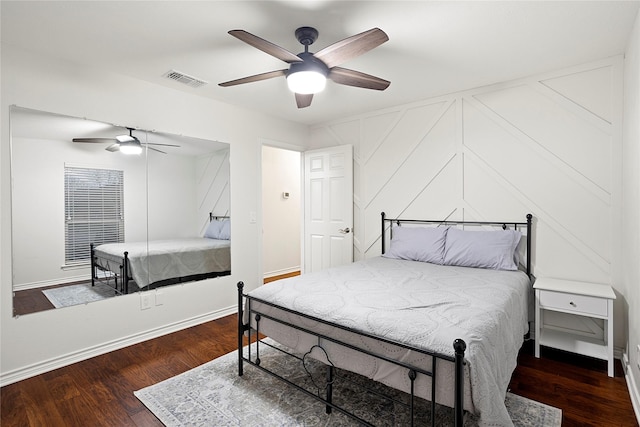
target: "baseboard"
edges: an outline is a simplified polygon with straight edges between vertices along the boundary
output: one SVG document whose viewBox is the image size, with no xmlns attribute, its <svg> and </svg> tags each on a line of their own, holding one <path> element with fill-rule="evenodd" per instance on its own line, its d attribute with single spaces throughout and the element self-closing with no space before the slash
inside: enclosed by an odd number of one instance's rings
<svg viewBox="0 0 640 427">
<path fill-rule="evenodd" d="M 640 424 L 640 392 L 638 386 L 640 382 L 635 380 L 633 372 L 629 363 L 629 359 L 627 354 L 623 353 L 621 360 L 632 404 L 638 423 Z"/>
<path fill-rule="evenodd" d="M 237 313 L 237 306 L 234 306 L 197 316 L 150 330 L 125 337 L 61 356 L 44 361 L 11 371 L 0 374 L 0 387 L 7 385 L 38 375 L 94 357 L 151 339 L 194 326 L 232 314 Z"/>
<path fill-rule="evenodd" d="M 41 288 L 45 287 L 54 286 L 65 284 L 71 284 L 71 283 L 87 281 L 91 279 L 91 276 L 88 274 L 81 274 L 83 275 L 72 276 L 61 278 L 49 280 L 34 282 L 18 284 L 13 285 L 13 291 L 21 291 Z"/>
<path fill-rule="evenodd" d="M 287 268 L 269 272 L 267 272 L 263 274 L 263 278 L 266 279 L 278 276 L 285 275 L 297 272 L 301 271 L 300 270 L 300 266 L 296 266 L 296 267 Z"/>
</svg>

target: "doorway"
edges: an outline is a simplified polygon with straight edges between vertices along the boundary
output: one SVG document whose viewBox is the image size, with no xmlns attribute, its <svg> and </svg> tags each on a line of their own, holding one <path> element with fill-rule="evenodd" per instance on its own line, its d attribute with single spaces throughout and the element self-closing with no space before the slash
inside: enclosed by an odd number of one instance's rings
<svg viewBox="0 0 640 427">
<path fill-rule="evenodd" d="M 274 278 L 280 278 L 297 274 L 301 271 L 302 209 L 302 185 L 301 152 L 270 146 L 262 145 L 262 218 L 263 222 L 262 239 L 263 278 L 266 282 Z"/>
</svg>

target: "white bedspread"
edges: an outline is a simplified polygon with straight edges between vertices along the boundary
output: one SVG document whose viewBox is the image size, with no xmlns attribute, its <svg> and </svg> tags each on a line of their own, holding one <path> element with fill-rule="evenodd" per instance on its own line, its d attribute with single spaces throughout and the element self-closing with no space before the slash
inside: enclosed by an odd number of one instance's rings
<svg viewBox="0 0 640 427">
<path fill-rule="evenodd" d="M 250 292 L 251 296 L 269 301 L 288 308 L 380 337 L 420 348 L 454 356 L 452 345 L 455 338 L 462 338 L 467 344 L 466 358 L 472 404 L 471 408 L 479 415 L 481 425 L 512 426 L 504 404 L 507 388 L 517 361 L 517 356 L 528 328 L 528 300 L 530 284 L 526 274 L 518 271 L 500 271 L 472 268 L 443 266 L 426 263 L 377 257 L 346 266 L 269 283 Z M 383 381 L 389 372 L 366 372 L 369 368 L 356 369 L 374 379 Z M 340 363 L 344 368 L 349 363 Z M 325 331 L 327 327 L 318 326 Z"/>
<path fill-rule="evenodd" d="M 145 242 L 131 242 L 107 244 L 101 245 L 95 248 L 96 254 L 100 257 L 114 263 L 121 262 L 124 252 L 127 251 L 130 264 L 130 275 L 140 288 L 162 280 L 199 274 L 230 271 L 230 241 L 204 238 L 187 238 L 185 239 L 161 240 Z"/>
</svg>

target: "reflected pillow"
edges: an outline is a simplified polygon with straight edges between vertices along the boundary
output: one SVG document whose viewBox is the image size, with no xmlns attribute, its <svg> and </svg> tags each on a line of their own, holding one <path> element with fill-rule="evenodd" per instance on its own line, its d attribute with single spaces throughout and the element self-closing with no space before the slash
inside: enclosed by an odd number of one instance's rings
<svg viewBox="0 0 640 427">
<path fill-rule="evenodd" d="M 388 258 L 401 259 L 425 262 L 437 264 L 442 264 L 444 255 L 445 241 L 448 227 L 403 227 L 401 226 L 392 228 L 392 237 L 390 241 L 390 249 L 382 256 Z"/>
<path fill-rule="evenodd" d="M 518 270 L 515 254 L 516 250 L 521 238 L 521 232 L 516 230 L 486 231 L 473 231 L 450 228 L 447 234 L 444 252 L 444 264 L 448 265 L 505 270 Z"/>
<path fill-rule="evenodd" d="M 208 226 L 203 237 L 207 238 L 221 240 L 230 240 L 230 220 L 226 219 L 222 221 L 216 220 L 211 221 Z"/>
<path fill-rule="evenodd" d="M 219 236 L 219 239 L 224 240 L 230 240 L 230 219 L 226 219 L 222 221 L 222 225 Z"/>
</svg>

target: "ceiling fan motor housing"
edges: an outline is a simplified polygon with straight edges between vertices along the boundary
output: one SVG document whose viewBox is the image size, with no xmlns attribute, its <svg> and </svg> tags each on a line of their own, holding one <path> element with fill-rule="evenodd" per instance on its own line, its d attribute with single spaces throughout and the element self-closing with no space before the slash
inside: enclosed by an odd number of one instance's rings
<svg viewBox="0 0 640 427">
<path fill-rule="evenodd" d="M 324 62 L 314 57 L 312 53 L 304 52 L 297 55 L 302 59 L 302 62 L 294 63 L 290 64 L 290 68 L 286 71 L 286 76 L 289 76 L 291 74 L 303 71 L 313 71 L 322 73 L 326 78 L 328 75 L 330 70 L 329 69 Z"/>
<path fill-rule="evenodd" d="M 312 44 L 317 40 L 319 33 L 315 28 L 304 26 L 306 27 L 301 27 L 295 30 L 295 37 L 300 43 L 306 47 Z"/>
</svg>

